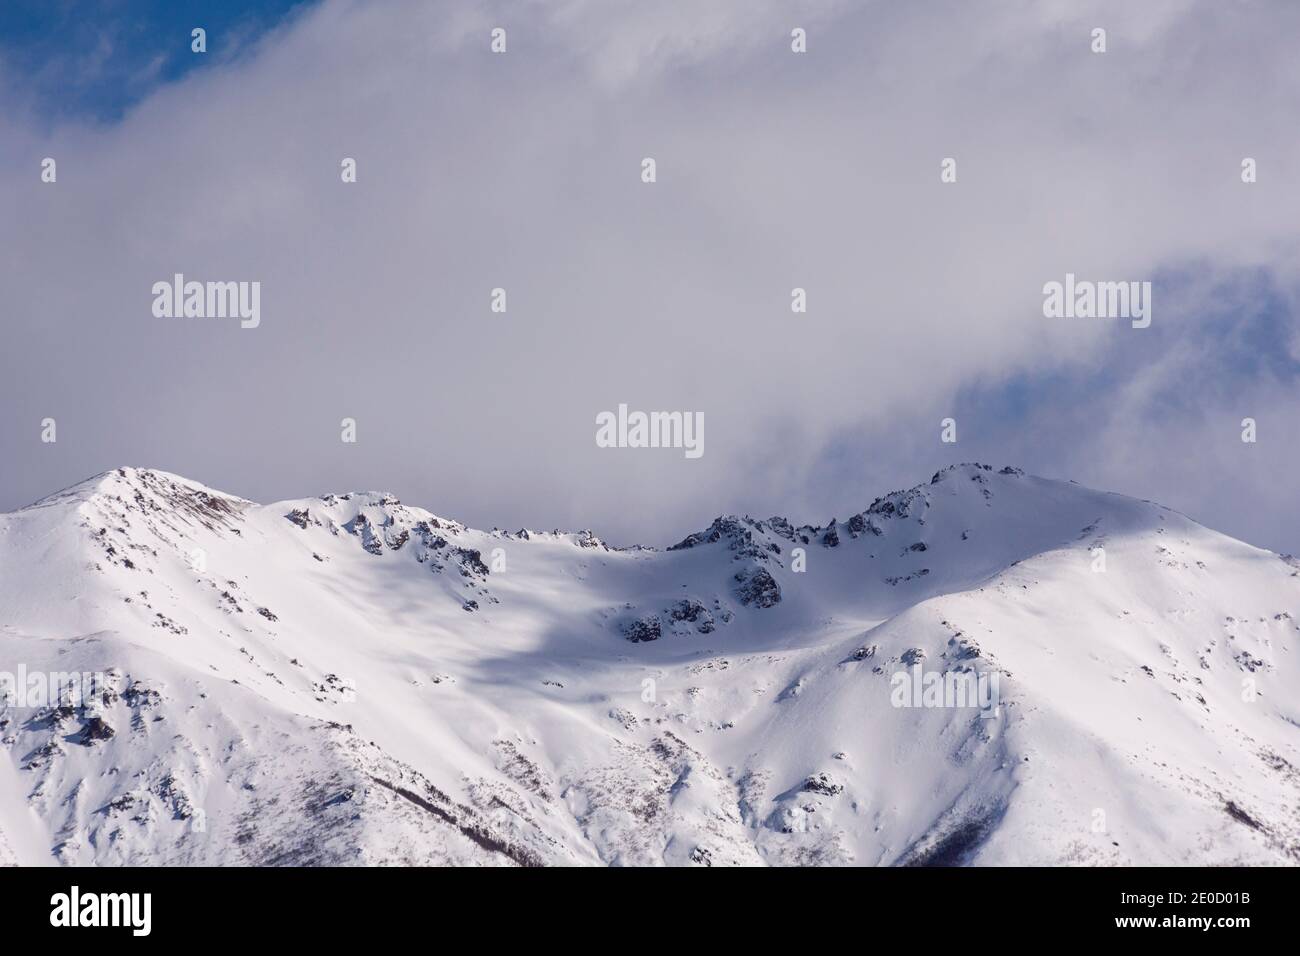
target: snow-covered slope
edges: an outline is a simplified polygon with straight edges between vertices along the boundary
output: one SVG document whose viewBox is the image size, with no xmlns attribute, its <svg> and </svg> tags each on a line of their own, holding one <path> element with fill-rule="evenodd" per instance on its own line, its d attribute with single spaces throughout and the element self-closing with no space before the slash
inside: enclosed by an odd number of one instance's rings
<svg viewBox="0 0 1300 956">
<path fill-rule="evenodd" d="M 86 701 L 13 699 L 0 712 L 0 861 L 36 863 L 908 864 L 913 863 L 1300 863 L 1300 577 L 1297 562 L 1232 540 L 1154 504 L 979 465 L 962 465 L 821 528 L 727 516 L 668 549 L 611 549 L 590 533 L 480 532 L 381 494 L 358 493 L 259 505 L 162 472 L 121 468 L 0 518 L 0 671 L 28 676 L 87 671 L 100 676 Z M 899 675 L 971 675 L 996 688 L 998 707 L 899 706 Z"/>
</svg>

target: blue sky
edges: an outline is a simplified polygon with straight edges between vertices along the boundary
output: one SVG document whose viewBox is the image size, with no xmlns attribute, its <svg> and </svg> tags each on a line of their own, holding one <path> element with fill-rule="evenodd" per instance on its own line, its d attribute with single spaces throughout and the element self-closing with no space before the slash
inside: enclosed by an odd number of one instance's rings
<svg viewBox="0 0 1300 956">
<path fill-rule="evenodd" d="M 196 69 L 213 68 L 235 57 L 254 39 L 312 0 L 249 0 L 240 3 L 217 0 L 8 0 L 0 6 L 0 55 L 13 90 L 29 100 L 33 108 L 52 120 L 84 115 L 110 123 L 158 87 Z M 191 52 L 191 29 L 204 27 L 210 36 L 206 58 Z"/>
</svg>

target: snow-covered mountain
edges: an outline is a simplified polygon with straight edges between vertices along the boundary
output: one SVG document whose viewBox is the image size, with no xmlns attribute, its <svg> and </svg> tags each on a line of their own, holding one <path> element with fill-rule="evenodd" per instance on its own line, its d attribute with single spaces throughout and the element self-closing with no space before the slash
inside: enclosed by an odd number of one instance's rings
<svg viewBox="0 0 1300 956">
<path fill-rule="evenodd" d="M 477 531 L 379 493 L 354 493 L 259 505 L 166 473 L 125 467 L 0 517 L 0 670 L 13 675 L 0 723 L 0 857 L 15 863 L 182 864 L 472 863 L 477 864 L 1187 864 L 1300 863 L 1300 562 L 1240 543 L 1155 504 L 980 465 L 961 465 L 822 527 L 725 516 L 671 548 L 612 549 L 591 533 Z M 899 706 L 902 692 L 943 674 L 975 677 L 996 689 L 995 706 Z M 86 699 L 37 700 L 43 674 L 98 674 Z"/>
</svg>

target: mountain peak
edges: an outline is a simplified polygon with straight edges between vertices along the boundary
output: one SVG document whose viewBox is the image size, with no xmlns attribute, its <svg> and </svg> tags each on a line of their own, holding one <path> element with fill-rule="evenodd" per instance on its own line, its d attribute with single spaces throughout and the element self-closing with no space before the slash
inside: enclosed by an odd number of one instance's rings
<svg viewBox="0 0 1300 956">
<path fill-rule="evenodd" d="M 21 510 L 41 508 L 64 503 L 81 503 L 98 498 L 130 500 L 156 509 L 186 500 L 196 501 L 219 500 L 238 505 L 252 504 L 245 499 L 222 492 L 185 477 L 157 469 L 144 467 L 124 466 L 99 473 L 41 499 Z"/>
</svg>

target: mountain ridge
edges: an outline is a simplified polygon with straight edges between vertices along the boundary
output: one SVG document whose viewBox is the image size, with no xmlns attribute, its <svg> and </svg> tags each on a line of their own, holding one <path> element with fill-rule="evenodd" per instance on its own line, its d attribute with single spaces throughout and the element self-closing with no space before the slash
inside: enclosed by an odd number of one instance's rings
<svg viewBox="0 0 1300 956">
<path fill-rule="evenodd" d="M 590 532 L 481 531 L 374 491 L 258 504 L 155 469 L 113 469 L 0 518 L 0 670 L 99 674 L 91 699 L 0 708 L 0 737 L 24 791 L 0 800 L 0 857 L 31 858 L 12 814 L 24 803 L 43 823 L 52 861 L 78 863 L 822 864 L 1300 862 L 1297 677 L 1300 573 L 1282 557 L 1220 535 L 1163 506 L 1004 469 L 966 463 L 821 526 L 726 515 L 668 548 L 612 548 Z M 902 683 L 930 672 L 951 683 L 976 676 L 1001 688 L 995 708 L 898 703 Z"/>
<path fill-rule="evenodd" d="M 765 519 L 756 519 L 746 513 L 728 512 L 717 515 L 704 530 L 690 533 L 680 541 L 661 546 L 639 542 L 611 547 L 620 550 L 672 550 L 679 549 L 710 534 L 714 528 L 741 523 L 780 527 L 816 535 L 841 525 L 850 526 L 859 518 L 902 511 L 904 517 L 910 502 L 926 490 L 957 474 L 979 480 L 980 473 L 1016 477 L 1028 477 L 1033 480 L 1070 484 L 1089 492 L 1094 491 L 1073 481 L 1066 482 L 1029 475 L 1022 468 L 1008 465 L 996 470 L 990 465 L 973 461 L 950 464 L 936 471 L 928 481 L 877 496 L 864 510 L 852 513 L 843 521 L 833 517 L 824 525 L 804 524 L 793 526 L 787 516 L 773 515 Z M 282 503 L 307 500 L 326 500 L 377 499 L 379 503 L 404 504 L 397 495 L 387 491 L 359 489 L 260 503 L 204 484 L 176 473 L 148 466 L 121 466 L 100 472 L 16 509 L 11 514 L 48 506 L 73 498 L 82 499 L 99 494 L 109 495 L 108 488 L 121 483 L 132 489 L 138 488 L 138 482 L 169 482 L 199 494 L 205 494 L 243 505 L 273 507 Z M 568 531 L 522 528 L 512 533 L 494 526 L 489 532 L 509 535 L 564 534 L 595 535 L 592 528 Z M 1110 492 L 1095 492 L 1153 505 L 1195 521 L 1182 513 L 1150 501 Z"/>
</svg>

